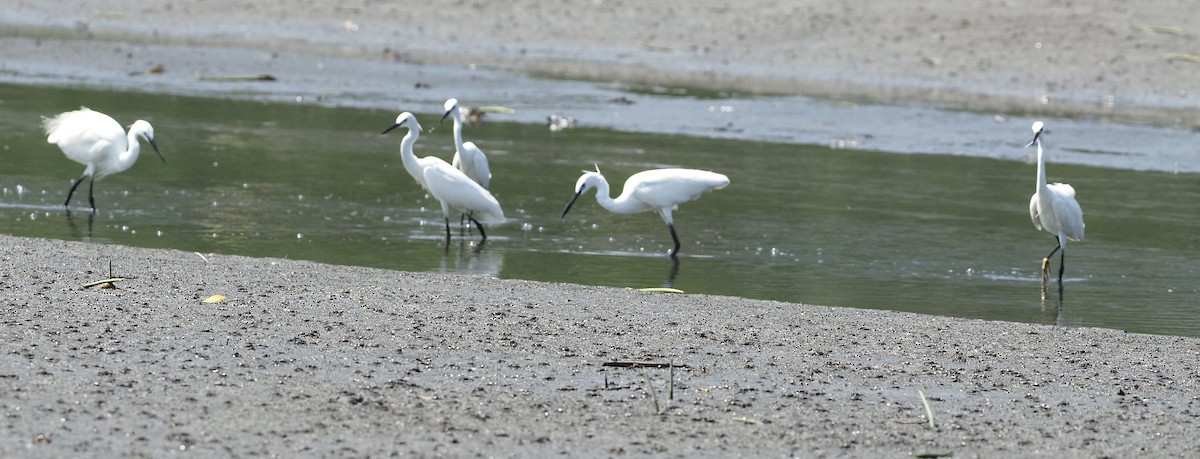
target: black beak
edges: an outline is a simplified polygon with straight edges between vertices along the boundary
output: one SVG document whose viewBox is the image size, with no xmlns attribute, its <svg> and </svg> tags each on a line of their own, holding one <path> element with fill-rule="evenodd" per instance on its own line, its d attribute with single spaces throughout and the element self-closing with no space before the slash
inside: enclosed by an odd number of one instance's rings
<svg viewBox="0 0 1200 459">
<path fill-rule="evenodd" d="M 1038 140 L 1040 136 L 1043 131 L 1039 129 L 1039 131 L 1035 133 L 1034 139 L 1024 147 L 1028 147 L 1034 145 Z"/>
<path fill-rule="evenodd" d="M 566 214 L 568 213 L 570 209 L 577 200 L 582 194 L 585 191 L 582 187 L 577 193 L 575 193 L 573 197 L 564 210 L 560 218 L 565 218 Z"/>
<path fill-rule="evenodd" d="M 395 129 L 401 126 L 404 123 L 397 123 L 392 125 L 383 131 L 382 131 L 381 135 L 386 134 Z"/>
<path fill-rule="evenodd" d="M 165 156 L 164 158 L 152 137 L 145 137 L 148 142 L 152 147 L 158 156 L 159 156 L 163 163 L 165 163 Z"/>
<path fill-rule="evenodd" d="M 457 108 L 455 107 L 445 113 L 439 122 L 439 124 L 442 124 L 447 117 L 450 116 L 451 112 Z"/>
</svg>

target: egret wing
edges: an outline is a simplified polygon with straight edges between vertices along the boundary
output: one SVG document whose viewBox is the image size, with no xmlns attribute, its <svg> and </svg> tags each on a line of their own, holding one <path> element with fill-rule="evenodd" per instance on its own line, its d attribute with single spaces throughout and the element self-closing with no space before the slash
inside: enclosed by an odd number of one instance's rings
<svg viewBox="0 0 1200 459">
<path fill-rule="evenodd" d="M 1070 240 L 1080 240 L 1084 239 L 1085 227 L 1081 208 L 1075 198 L 1075 190 L 1069 184 L 1056 183 L 1049 185 L 1053 195 L 1052 205 L 1056 217 L 1064 232 Z"/>
<path fill-rule="evenodd" d="M 1031 196 L 1029 207 L 1030 216 L 1034 226 L 1038 230 L 1043 230 L 1043 227 L 1041 223 L 1039 210 L 1038 207 L 1038 196 L 1035 192 L 1035 194 Z"/>
<path fill-rule="evenodd" d="M 1073 187 L 1069 184 L 1061 183 L 1056 182 L 1048 185 L 1055 193 L 1061 196 L 1073 199 L 1075 198 L 1076 193 Z"/>
<path fill-rule="evenodd" d="M 424 169 L 423 174 L 430 194 L 440 201 L 444 202 L 451 208 L 470 215 L 482 222 L 499 222 L 505 219 L 503 212 L 498 202 L 491 194 L 460 171 L 443 162 Z"/>
<path fill-rule="evenodd" d="M 465 142 L 463 146 L 465 161 L 464 166 L 462 169 L 469 177 L 481 185 L 485 189 L 489 187 L 492 175 L 490 171 L 490 167 L 485 154 L 472 142 Z"/>
<path fill-rule="evenodd" d="M 697 199 L 705 192 L 723 188 L 729 184 L 729 179 L 722 174 L 706 171 L 690 169 L 659 169 L 637 173 L 626 182 L 626 192 L 631 192 L 640 201 L 657 208 L 672 206 Z M 632 190 L 628 189 L 632 185 Z"/>
<path fill-rule="evenodd" d="M 99 161 L 98 155 L 108 151 L 122 152 L 128 150 L 128 142 L 124 129 L 113 119 L 107 115 L 82 107 L 80 110 L 65 112 L 54 117 L 44 119 L 43 124 L 48 142 L 59 146 L 67 157 L 77 162 L 87 164 Z"/>
</svg>

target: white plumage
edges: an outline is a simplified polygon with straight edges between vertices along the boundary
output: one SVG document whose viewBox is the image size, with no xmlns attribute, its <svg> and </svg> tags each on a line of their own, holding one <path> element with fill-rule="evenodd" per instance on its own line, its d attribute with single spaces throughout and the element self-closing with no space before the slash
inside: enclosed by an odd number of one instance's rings
<svg viewBox="0 0 1200 459">
<path fill-rule="evenodd" d="M 1029 206 L 1030 216 L 1035 228 L 1048 232 L 1056 237 L 1057 247 L 1043 259 L 1042 267 L 1043 281 L 1049 280 L 1049 260 L 1057 251 L 1062 250 L 1060 257 L 1059 282 L 1061 282 L 1064 270 L 1067 240 L 1078 241 L 1084 239 L 1085 229 L 1081 207 L 1076 200 L 1074 188 L 1070 184 L 1058 183 L 1047 184 L 1044 154 L 1040 139 L 1044 126 L 1040 120 L 1031 125 L 1035 136 L 1029 145 L 1037 145 L 1037 189 L 1031 197 Z"/>
<path fill-rule="evenodd" d="M 456 149 L 451 165 L 460 170 L 469 178 L 485 188 L 489 188 L 492 176 L 486 155 L 472 142 L 464 142 L 462 137 L 463 119 L 463 114 L 456 99 L 450 98 L 444 104 L 445 113 L 442 118 L 443 122 L 446 117 L 452 117 L 454 122 L 453 133 Z"/>
<path fill-rule="evenodd" d="M 673 212 L 679 204 L 697 199 L 706 192 L 726 187 L 730 182 L 727 176 L 713 172 L 700 170 L 675 168 L 648 170 L 636 173 L 626 180 L 621 194 L 615 199 L 610 197 L 610 186 L 597 167 L 595 172 L 585 171 L 575 185 L 575 194 L 562 213 L 563 218 L 579 197 L 592 188 L 597 190 L 596 200 L 601 206 L 613 213 L 626 214 L 650 211 L 656 211 L 667 224 L 674 242 L 674 247 L 669 256 L 676 257 L 681 245 L 673 224 Z"/>
<path fill-rule="evenodd" d="M 85 178 L 89 179 L 89 203 L 93 212 L 96 210 L 92 188 L 96 179 L 127 170 L 137 161 L 140 151 L 139 137 L 144 139 L 150 144 L 161 159 L 165 161 L 155 142 L 153 126 L 143 120 L 134 121 L 127 134 L 117 121 L 105 114 L 81 106 L 80 110 L 65 112 L 50 118 L 43 118 L 43 127 L 47 135 L 47 143 L 56 144 L 68 158 L 86 166 L 84 173 L 72 183 L 64 206 L 68 205 L 75 190 Z"/>
<path fill-rule="evenodd" d="M 446 239 L 450 239 L 449 218 L 452 210 L 467 214 L 478 228 L 483 239 L 488 238 L 480 222 L 499 223 L 505 220 L 502 210 L 497 200 L 484 188 L 469 178 L 459 170 L 439 158 L 429 156 L 421 158 L 416 157 L 413 147 L 419 135 L 421 128 L 415 117 L 408 111 L 397 116 L 395 124 L 382 132 L 385 134 L 398 127 L 407 127 L 409 131 L 402 140 L 401 145 L 402 160 L 407 172 L 441 204 L 446 223 Z"/>
</svg>

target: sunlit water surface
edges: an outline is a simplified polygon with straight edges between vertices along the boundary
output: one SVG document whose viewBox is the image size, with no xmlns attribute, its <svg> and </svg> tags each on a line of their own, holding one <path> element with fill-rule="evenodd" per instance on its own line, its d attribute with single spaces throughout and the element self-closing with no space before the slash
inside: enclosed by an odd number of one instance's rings
<svg viewBox="0 0 1200 459">
<path fill-rule="evenodd" d="M 1034 230 L 1027 213 L 1036 170 L 1031 163 L 938 155 L 902 155 L 819 147 L 627 133 L 581 128 L 552 133 L 543 126 L 491 121 L 464 133 L 488 154 L 494 173 L 492 188 L 509 218 L 481 247 L 476 234 L 457 237 L 445 248 L 440 207 L 405 174 L 398 151 L 403 130 L 381 135 L 398 113 L 210 99 L 0 85 L 0 145 L 6 158 L 0 178 L 0 231 L 8 234 L 212 253 L 301 259 L 411 271 L 443 272 L 560 282 L 633 287 L 673 287 L 689 292 L 977 318 L 1121 329 L 1138 332 L 1200 336 L 1200 224 L 1195 211 L 1200 198 L 1199 176 L 1049 164 L 1049 180 L 1070 182 L 1077 190 L 1087 224 L 1087 240 L 1069 244 L 1065 283 L 1042 296 L 1040 259 L 1055 246 L 1052 235 Z M 166 164 L 146 155 L 132 169 L 96 183 L 97 215 L 90 219 L 82 186 L 68 214 L 61 205 L 71 180 L 84 170 L 46 142 L 38 118 L 81 106 L 104 110 L 125 125 L 141 117 L 153 123 Z M 666 256 L 672 238 L 656 214 L 610 215 L 587 195 L 564 220 L 560 216 L 581 170 L 598 164 L 617 190 L 631 173 L 655 167 L 690 167 L 728 174 L 732 185 L 681 207 L 674 215 L 683 247 L 678 264 Z M 438 125 L 438 107 L 402 107 L 416 113 L 427 129 L 417 144 L 418 155 L 452 156 L 451 125 Z M 994 146 L 1021 154 L 1029 129 L 1005 124 L 1013 133 L 1012 143 Z M 1045 141 L 1053 161 L 1053 135 Z"/>
</svg>

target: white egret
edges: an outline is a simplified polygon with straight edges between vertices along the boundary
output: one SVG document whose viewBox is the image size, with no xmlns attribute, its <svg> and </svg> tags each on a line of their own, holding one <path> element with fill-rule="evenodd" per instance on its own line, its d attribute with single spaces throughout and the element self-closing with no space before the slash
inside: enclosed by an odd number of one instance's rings
<svg viewBox="0 0 1200 459">
<path fill-rule="evenodd" d="M 1050 233 L 1056 237 L 1057 245 L 1042 261 L 1043 285 L 1048 281 L 1050 269 L 1050 258 L 1061 249 L 1060 266 L 1058 277 L 1061 284 L 1065 262 L 1065 249 L 1068 240 L 1083 240 L 1085 231 L 1085 227 L 1081 208 L 1075 198 L 1075 190 L 1071 185 L 1062 183 L 1047 184 L 1044 155 L 1040 139 L 1044 125 L 1040 120 L 1032 124 L 1034 138 L 1026 147 L 1037 144 L 1037 168 L 1036 191 L 1032 196 L 1029 205 L 1030 217 L 1036 228 Z"/>
<path fill-rule="evenodd" d="M 453 133 L 456 151 L 452 160 L 452 166 L 460 170 L 470 178 L 484 188 L 489 188 L 492 176 L 486 156 L 473 142 L 464 142 L 462 137 L 463 117 L 457 99 L 451 98 L 444 103 L 445 112 L 442 118 L 442 123 L 448 117 L 452 117 L 454 122 Z"/>
<path fill-rule="evenodd" d="M 382 132 L 385 134 L 398 127 L 405 126 L 410 130 L 401 141 L 402 160 L 405 168 L 423 188 L 441 203 L 446 226 L 446 241 L 450 239 L 449 217 L 452 209 L 468 215 L 470 220 L 477 226 L 483 239 L 486 240 L 487 236 L 480 221 L 500 222 L 505 219 L 503 212 L 497 200 L 485 189 L 442 159 L 430 156 L 417 158 L 412 148 L 419 135 L 421 128 L 415 117 L 410 112 L 404 112 L 397 117 L 395 123 Z"/>
<path fill-rule="evenodd" d="M 96 210 L 93 192 L 94 180 L 127 170 L 137 161 L 140 151 L 139 137 L 145 139 L 165 164 L 165 159 L 155 144 L 153 127 L 145 120 L 137 120 L 130 127 L 128 133 L 111 116 L 81 106 L 80 110 L 65 112 L 51 118 L 42 117 L 48 143 L 57 145 L 70 160 L 86 165 L 86 170 L 71 185 L 64 206 L 68 206 L 74 192 L 84 179 L 89 179 L 89 204 L 94 214 Z"/>
<path fill-rule="evenodd" d="M 672 214 L 679 204 L 697 199 L 706 192 L 726 187 L 729 183 L 728 177 L 722 174 L 703 170 L 672 168 L 649 170 L 637 173 L 628 178 L 619 197 L 614 199 L 610 197 L 610 186 L 597 167 L 595 172 L 585 171 L 575 184 L 575 194 L 562 213 L 563 219 L 579 197 L 594 187 L 597 191 L 596 199 L 601 206 L 613 213 L 626 214 L 655 210 L 667 224 L 675 246 L 669 255 L 673 258 L 677 256 L 681 245 L 674 226 Z"/>
</svg>

